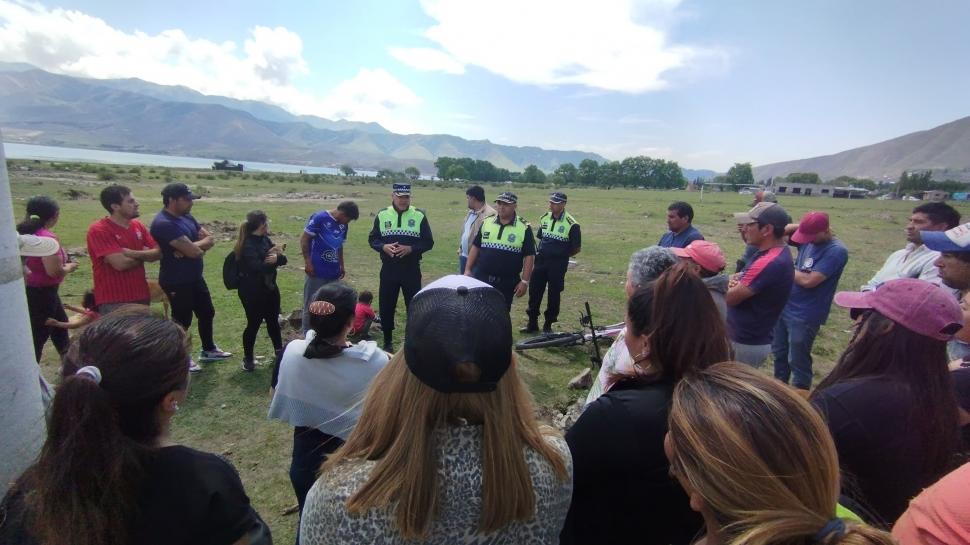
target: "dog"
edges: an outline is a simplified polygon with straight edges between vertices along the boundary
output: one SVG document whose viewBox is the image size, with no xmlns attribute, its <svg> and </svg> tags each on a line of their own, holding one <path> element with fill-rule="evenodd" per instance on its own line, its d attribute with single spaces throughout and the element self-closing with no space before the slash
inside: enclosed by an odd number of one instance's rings
<svg viewBox="0 0 970 545">
<path fill-rule="evenodd" d="M 149 279 L 147 281 L 150 293 L 150 303 L 160 303 L 163 305 L 164 315 L 165 319 L 169 319 L 170 302 L 168 296 L 160 286 L 157 280 Z"/>
</svg>

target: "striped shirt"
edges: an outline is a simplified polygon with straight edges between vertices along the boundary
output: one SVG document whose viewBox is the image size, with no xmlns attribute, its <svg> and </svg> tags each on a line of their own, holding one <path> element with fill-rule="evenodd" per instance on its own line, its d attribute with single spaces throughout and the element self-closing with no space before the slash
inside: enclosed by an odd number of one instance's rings
<svg viewBox="0 0 970 545">
<path fill-rule="evenodd" d="M 118 271 L 105 261 L 105 256 L 120 253 L 125 249 L 138 250 L 154 249 L 157 245 L 145 226 L 135 219 L 131 219 L 127 229 L 115 223 L 107 216 L 91 224 L 87 233 L 87 245 L 92 264 L 94 284 L 95 300 L 98 305 L 136 302 L 150 300 L 150 294 L 146 279 L 144 264 L 140 262 L 133 267 L 124 271 Z"/>
</svg>

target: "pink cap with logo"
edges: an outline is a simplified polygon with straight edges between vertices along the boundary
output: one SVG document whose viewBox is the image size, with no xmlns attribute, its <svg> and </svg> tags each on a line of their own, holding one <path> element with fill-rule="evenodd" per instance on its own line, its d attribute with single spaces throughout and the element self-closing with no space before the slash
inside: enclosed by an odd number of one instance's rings
<svg viewBox="0 0 970 545">
<path fill-rule="evenodd" d="M 670 248 L 677 257 L 687 258 L 691 259 L 704 269 L 711 272 L 720 272 L 726 266 L 726 261 L 723 253 L 720 247 L 715 243 L 704 240 L 695 240 L 684 248 Z"/>
<path fill-rule="evenodd" d="M 905 278 L 888 281 L 873 291 L 861 292 L 839 292 L 834 296 L 835 303 L 843 307 L 853 309 L 870 309 L 875 310 L 897 323 L 916 333 L 938 340 L 948 340 L 963 327 L 963 313 L 955 295 L 925 280 Z"/>
<path fill-rule="evenodd" d="M 829 228 L 829 218 L 827 214 L 823 212 L 813 211 L 806 213 L 800 222 L 797 230 L 791 237 L 792 241 L 798 244 L 803 244 L 813 241 L 816 235 L 825 231 Z"/>
</svg>

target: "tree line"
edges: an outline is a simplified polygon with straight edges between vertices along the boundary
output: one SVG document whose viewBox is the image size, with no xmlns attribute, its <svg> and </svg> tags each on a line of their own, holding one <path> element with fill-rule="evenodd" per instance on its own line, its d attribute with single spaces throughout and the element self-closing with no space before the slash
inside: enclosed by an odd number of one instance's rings
<svg viewBox="0 0 970 545">
<path fill-rule="evenodd" d="M 584 159 L 578 166 L 571 163 L 563 163 L 548 175 L 534 164 L 528 166 L 521 172 L 512 172 L 507 169 L 496 167 L 488 161 L 465 158 L 440 157 L 435 163 L 438 177 L 445 180 L 464 180 L 490 182 L 554 183 L 558 185 L 581 185 L 605 187 L 640 187 L 662 189 L 684 188 L 687 183 L 678 162 L 644 156 L 627 157 L 621 161 L 605 161 L 601 163 L 592 159 Z"/>
</svg>

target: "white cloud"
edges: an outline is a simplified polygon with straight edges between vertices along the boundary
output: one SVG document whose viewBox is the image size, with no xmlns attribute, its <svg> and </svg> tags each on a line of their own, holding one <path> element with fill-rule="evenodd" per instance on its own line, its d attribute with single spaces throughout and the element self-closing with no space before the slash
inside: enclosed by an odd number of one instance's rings
<svg viewBox="0 0 970 545">
<path fill-rule="evenodd" d="M 38 4 L 0 0 L 0 59 L 10 62 L 26 62 L 55 73 L 93 78 L 137 78 L 164 85 L 183 85 L 203 93 L 272 103 L 296 113 L 363 121 L 377 121 L 392 130 L 415 130 L 415 124 L 407 120 L 406 110 L 422 102 L 415 93 L 383 69 L 362 69 L 352 78 L 342 82 L 322 96 L 302 91 L 293 81 L 311 72 L 303 56 L 303 42 L 299 35 L 285 28 L 254 27 L 241 48 L 234 42 L 217 43 L 201 38 L 192 38 L 179 29 L 165 30 L 154 35 L 138 31 L 129 33 L 113 28 L 101 19 L 76 10 L 50 9 Z"/>
<path fill-rule="evenodd" d="M 440 56 L 434 57 L 427 48 L 405 50 L 392 47 L 392 55 L 423 70 L 455 71 L 452 61 L 461 66 L 474 65 L 519 83 L 542 85 L 560 85 L 573 84 L 601 90 L 637 93 L 663 89 L 682 74 L 697 77 L 697 65 L 715 71 L 726 62 L 726 54 L 719 50 L 669 42 L 664 27 L 676 18 L 679 0 L 602 0 L 594 5 L 585 0 L 422 0 L 422 8 L 437 23 L 424 32 L 425 37 L 439 46 Z"/>
<path fill-rule="evenodd" d="M 393 57 L 408 65 L 421 71 L 438 71 L 453 74 L 463 74 L 465 71 L 464 65 L 448 54 L 439 50 L 428 48 L 407 48 L 393 47 L 388 50 Z"/>
</svg>

